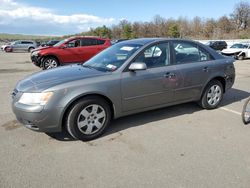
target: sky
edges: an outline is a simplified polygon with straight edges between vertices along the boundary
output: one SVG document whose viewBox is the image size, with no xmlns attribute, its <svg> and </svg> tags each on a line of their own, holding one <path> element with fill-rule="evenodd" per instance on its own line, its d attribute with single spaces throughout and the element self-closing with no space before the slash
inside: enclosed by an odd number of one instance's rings
<svg viewBox="0 0 250 188">
<path fill-rule="evenodd" d="M 39 35 L 62 35 L 79 33 L 102 25 L 111 26 L 118 23 L 124 19 L 131 22 L 138 21 L 143 22 L 152 21 L 155 15 L 159 15 L 165 18 L 172 18 L 177 19 L 180 17 L 191 19 L 196 16 L 203 18 L 212 18 L 216 19 L 222 16 L 231 14 L 236 4 L 240 2 L 240 0 L 149 0 L 68 0 L 0 0 L 0 33 L 30 34 Z"/>
</svg>

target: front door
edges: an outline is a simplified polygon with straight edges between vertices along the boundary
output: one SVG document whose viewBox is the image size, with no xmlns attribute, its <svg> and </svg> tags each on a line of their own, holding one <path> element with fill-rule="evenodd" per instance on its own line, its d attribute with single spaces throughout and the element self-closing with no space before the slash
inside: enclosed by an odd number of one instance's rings
<svg viewBox="0 0 250 188">
<path fill-rule="evenodd" d="M 59 50 L 57 54 L 58 54 L 60 61 L 64 63 L 77 63 L 82 62 L 81 58 L 82 52 L 81 53 L 80 39 L 76 39 L 69 41 L 65 44 L 66 46 L 66 48 L 61 48 L 57 50 Z"/>
<path fill-rule="evenodd" d="M 170 66 L 170 52 L 169 43 L 161 43 L 150 47 L 143 51 L 133 62 L 143 62 L 147 65 L 147 69 L 133 72 L 131 71 L 126 71 L 122 73 L 121 83 L 122 99 L 122 103 L 123 111 L 128 111 L 146 108 L 163 105 L 168 103 L 172 101 L 174 96 L 173 95 L 174 90 L 177 80 L 175 79 L 176 73 L 174 66 Z"/>
</svg>

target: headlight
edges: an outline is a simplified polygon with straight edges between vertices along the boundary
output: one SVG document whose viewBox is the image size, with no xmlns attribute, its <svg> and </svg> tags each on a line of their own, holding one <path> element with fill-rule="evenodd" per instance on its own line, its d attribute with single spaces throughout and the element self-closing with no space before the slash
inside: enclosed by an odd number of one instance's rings
<svg viewBox="0 0 250 188">
<path fill-rule="evenodd" d="M 21 97 L 18 102 L 23 104 L 30 105 L 45 105 L 49 100 L 53 94 L 53 92 L 47 92 L 43 93 L 23 93 Z"/>
<path fill-rule="evenodd" d="M 38 56 L 40 52 L 40 50 L 38 50 L 33 52 L 32 53 L 33 56 Z"/>
</svg>

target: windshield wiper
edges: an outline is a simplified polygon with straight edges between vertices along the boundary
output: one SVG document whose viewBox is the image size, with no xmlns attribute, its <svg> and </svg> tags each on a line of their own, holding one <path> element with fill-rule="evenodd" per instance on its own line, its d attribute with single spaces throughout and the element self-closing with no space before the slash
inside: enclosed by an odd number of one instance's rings
<svg viewBox="0 0 250 188">
<path fill-rule="evenodd" d="M 83 65 L 81 66 L 92 69 L 97 69 L 95 67 L 88 65 L 81 64 Z"/>
</svg>

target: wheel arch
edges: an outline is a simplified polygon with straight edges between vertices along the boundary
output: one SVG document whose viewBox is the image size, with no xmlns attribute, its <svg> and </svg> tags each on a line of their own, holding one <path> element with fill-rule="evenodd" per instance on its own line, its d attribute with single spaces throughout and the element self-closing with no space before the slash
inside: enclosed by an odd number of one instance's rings
<svg viewBox="0 0 250 188">
<path fill-rule="evenodd" d="M 43 65 L 43 61 L 45 58 L 52 57 L 56 59 L 57 59 L 57 60 L 60 66 L 61 63 L 60 60 L 56 55 L 52 54 L 45 54 L 47 55 L 42 55 L 42 56 L 41 60 Z"/>
<path fill-rule="evenodd" d="M 226 89 L 226 81 L 224 77 L 222 76 L 216 76 L 212 78 L 204 85 L 204 86 L 202 90 L 202 94 L 201 92 L 200 99 L 202 97 L 208 84 L 213 80 L 217 80 L 218 81 L 222 84 L 223 88 L 223 93 L 225 93 Z"/>
<path fill-rule="evenodd" d="M 111 99 L 104 95 L 99 93 L 88 93 L 90 94 L 86 94 L 80 95 L 74 98 L 68 103 L 63 112 L 61 117 L 60 124 L 61 128 L 64 128 L 65 124 L 65 120 L 69 111 L 73 105 L 84 98 L 92 96 L 93 97 L 98 97 L 104 99 L 108 104 L 110 108 L 111 112 L 111 118 L 112 120 L 115 116 L 115 109 L 114 104 Z"/>
</svg>

